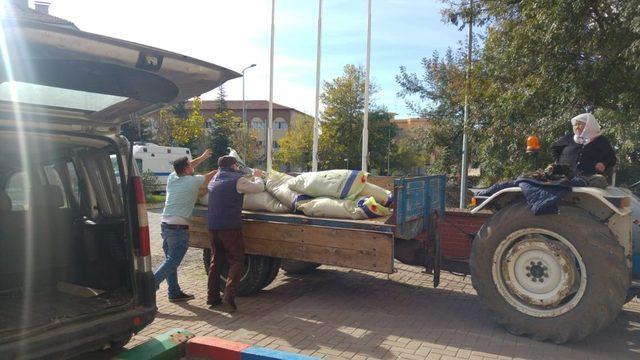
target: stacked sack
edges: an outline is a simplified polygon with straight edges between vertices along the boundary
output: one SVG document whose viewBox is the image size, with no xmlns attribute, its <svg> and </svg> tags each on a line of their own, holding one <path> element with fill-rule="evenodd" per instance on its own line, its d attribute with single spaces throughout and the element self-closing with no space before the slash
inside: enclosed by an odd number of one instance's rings
<svg viewBox="0 0 640 360">
<path fill-rule="evenodd" d="M 392 212 L 387 208 L 393 201 L 392 192 L 367 182 L 368 175 L 365 171 L 349 170 L 331 170 L 326 171 L 304 173 L 294 177 L 272 171 L 267 181 L 267 190 L 282 202 L 290 203 L 290 209 L 312 217 L 341 218 L 358 220 L 386 216 Z"/>
<path fill-rule="evenodd" d="M 381 187 L 367 182 L 368 175 L 365 171 L 351 170 L 331 170 L 326 171 L 303 173 L 295 177 L 276 171 L 271 171 L 266 177 L 266 191 L 255 194 L 245 194 L 244 199 L 243 210 L 262 211 L 278 213 L 302 213 L 310 217 L 339 218 L 359 220 L 388 216 L 391 212 L 388 207 L 393 203 L 393 196 L 391 192 Z M 208 195 L 204 194 L 199 200 L 200 204 L 206 205 L 208 201 Z"/>
</svg>

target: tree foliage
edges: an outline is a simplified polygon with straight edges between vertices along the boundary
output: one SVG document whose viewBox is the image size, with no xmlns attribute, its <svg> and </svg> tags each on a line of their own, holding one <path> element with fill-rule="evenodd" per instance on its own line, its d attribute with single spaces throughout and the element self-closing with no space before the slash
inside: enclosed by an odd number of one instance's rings
<svg viewBox="0 0 640 360">
<path fill-rule="evenodd" d="M 137 118 L 130 122 L 125 123 L 121 127 L 121 132 L 128 140 L 132 142 L 137 141 L 153 141 L 154 133 L 153 135 L 152 120 L 146 117 L 141 118 Z"/>
<path fill-rule="evenodd" d="M 313 119 L 301 116 L 296 116 L 291 121 L 291 127 L 285 136 L 278 141 L 279 149 L 275 154 L 274 161 L 276 165 L 292 169 L 298 168 L 307 171 L 311 169 L 312 159 L 313 135 Z"/>
<path fill-rule="evenodd" d="M 570 131 L 569 118 L 586 111 L 593 112 L 617 150 L 622 178 L 628 178 L 638 170 L 638 138 L 640 131 L 640 0 L 565 0 L 549 2 L 500 0 L 479 0 L 474 11 L 475 25 L 481 25 L 480 34 L 481 46 L 477 47 L 471 69 L 470 115 L 470 140 L 474 160 L 482 165 L 483 174 L 490 181 L 514 176 L 533 165 L 526 154 L 524 144 L 527 136 L 534 133 L 540 136 L 544 149 L 541 161 L 549 160 L 548 146 L 559 136 Z M 463 107 L 465 59 L 463 51 L 450 52 L 442 59 L 436 56 L 429 60 L 423 59 L 423 75 L 408 74 L 402 67 L 398 80 L 403 89 L 400 95 L 419 98 L 414 110 L 434 120 L 438 131 L 451 134 L 440 140 L 430 140 L 441 145 L 460 143 L 458 131 L 446 130 L 460 126 L 460 115 Z M 444 18 L 460 25 L 468 21 L 470 11 L 465 3 L 447 0 Z"/>
<path fill-rule="evenodd" d="M 252 164 L 257 160 L 259 149 L 257 137 L 254 131 L 246 126 L 238 116 L 231 109 L 213 114 L 213 124 L 207 137 L 205 142 L 207 147 L 212 149 L 213 155 L 209 161 L 208 166 L 217 167 L 217 161 L 218 157 L 228 154 L 228 148 L 230 147 L 236 150 L 240 155 L 245 157 L 244 161 L 248 164 Z"/>
<path fill-rule="evenodd" d="M 205 120 L 201 113 L 201 99 L 195 98 L 192 103 L 192 108 L 189 114 L 186 118 L 182 118 L 175 114 L 173 109 L 164 109 L 159 112 L 159 118 L 157 121 L 157 128 L 155 140 L 159 145 L 168 146 L 177 146 L 192 147 L 193 143 L 203 137 Z"/>
<path fill-rule="evenodd" d="M 322 132 L 319 142 L 319 166 L 324 169 L 343 168 L 348 164 L 351 169 L 359 169 L 361 165 L 362 131 L 363 127 L 365 80 L 365 75 L 363 69 L 354 65 L 345 65 L 343 74 L 329 82 L 324 82 L 321 100 L 326 107 L 322 115 Z M 387 168 L 382 158 L 386 159 L 388 138 L 389 131 L 395 136 L 396 126 L 390 124 L 390 114 L 383 108 L 377 106 L 370 100 L 369 123 L 369 162 L 371 166 L 381 166 L 378 168 Z M 371 83 L 369 91 L 371 99 L 378 89 Z"/>
<path fill-rule="evenodd" d="M 402 88 L 398 95 L 404 99 L 409 109 L 417 115 L 430 121 L 430 128 L 420 130 L 408 136 L 405 142 L 414 147 L 417 156 L 414 160 L 418 166 L 432 165 L 429 172 L 454 174 L 458 172 L 460 162 L 462 154 L 463 113 L 465 81 L 464 62 L 461 55 L 455 56 L 452 50 L 448 50 L 442 58 L 436 51 L 431 58 L 422 58 L 422 65 L 425 73 L 420 77 L 413 73 L 407 73 L 405 66 L 400 66 L 400 74 L 395 78 Z M 431 157 L 433 153 L 436 162 L 431 164 Z"/>
</svg>

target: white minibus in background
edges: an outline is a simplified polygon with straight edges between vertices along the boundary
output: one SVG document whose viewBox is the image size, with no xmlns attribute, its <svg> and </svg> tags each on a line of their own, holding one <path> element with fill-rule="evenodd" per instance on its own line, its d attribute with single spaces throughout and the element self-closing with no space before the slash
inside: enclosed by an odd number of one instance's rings
<svg viewBox="0 0 640 360">
<path fill-rule="evenodd" d="M 133 156 L 140 173 L 150 171 L 155 175 L 158 182 L 158 187 L 150 191 L 164 191 L 165 189 L 168 176 L 173 171 L 173 162 L 177 159 L 185 156 L 192 161 L 191 149 L 180 147 L 168 147 L 146 142 L 135 142 L 133 148 Z"/>
</svg>

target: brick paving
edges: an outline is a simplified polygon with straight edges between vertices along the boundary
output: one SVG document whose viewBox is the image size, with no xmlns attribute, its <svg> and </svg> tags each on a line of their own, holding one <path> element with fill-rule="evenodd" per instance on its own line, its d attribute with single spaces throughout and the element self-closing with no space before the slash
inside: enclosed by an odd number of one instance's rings
<svg viewBox="0 0 640 360">
<path fill-rule="evenodd" d="M 538 342 L 525 337 L 512 336 L 492 321 L 489 314 L 477 300 L 469 278 L 444 274 L 439 289 L 433 289 L 431 276 L 421 272 L 420 268 L 398 264 L 396 273 L 390 275 L 324 266 L 314 273 L 301 276 L 287 276 L 282 271 L 271 285 L 255 296 L 236 299 L 240 310 L 232 315 L 206 308 L 206 276 L 202 267 L 200 249 L 190 249 L 179 271 L 180 282 L 185 292 L 196 294 L 196 299 L 187 303 L 175 304 L 167 302 L 165 285 L 158 293 L 158 312 L 156 320 L 133 339 L 128 348 L 175 327 L 185 328 L 198 335 L 212 336 L 329 359 L 513 359 L 640 359 L 640 301 L 636 300 L 626 305 L 617 320 L 610 327 L 578 344 L 560 345 Z M 150 211 L 149 216 L 152 233 L 152 245 L 154 268 L 162 258 L 161 241 L 158 228 L 159 218 L 157 211 Z"/>
</svg>

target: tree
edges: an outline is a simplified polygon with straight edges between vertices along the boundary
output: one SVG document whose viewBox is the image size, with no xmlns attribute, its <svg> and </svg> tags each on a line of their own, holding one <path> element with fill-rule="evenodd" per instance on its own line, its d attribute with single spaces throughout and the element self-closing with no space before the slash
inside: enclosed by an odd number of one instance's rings
<svg viewBox="0 0 640 360">
<path fill-rule="evenodd" d="M 471 70 L 471 144 L 487 180 L 492 181 L 515 176 L 533 165 L 524 151 L 524 143 L 527 136 L 533 133 L 539 135 L 545 148 L 560 135 L 571 131 L 568 119 L 582 112 L 589 111 L 594 113 L 617 149 L 622 178 L 628 178 L 632 172 L 640 170 L 637 160 L 637 139 L 640 134 L 640 22 L 640 8 L 638 1 L 609 0 L 603 1 L 588 0 L 560 1 L 544 3 L 529 1 L 491 0 L 478 0 L 474 12 L 475 25 L 481 25 L 482 43 L 476 50 Z M 423 108 L 429 115 L 440 115 L 435 119 L 458 118 L 463 103 L 464 87 L 452 76 L 447 83 L 439 83 L 438 71 L 431 62 L 423 60 L 424 78 L 413 77 L 402 70 L 399 79 L 405 93 L 420 95 Z M 445 18 L 459 24 L 467 19 L 470 12 L 465 3 L 446 0 Z M 453 55 L 448 74 L 463 74 L 466 64 L 462 50 Z M 549 152 L 543 152 L 541 161 L 549 160 Z M 418 82 L 402 82 L 406 76 Z"/>
<path fill-rule="evenodd" d="M 241 121 L 238 121 L 239 118 L 231 111 L 227 110 L 227 111 L 215 113 L 213 116 L 213 124 L 210 135 L 208 137 L 207 142 L 207 146 L 212 149 L 213 154 L 212 159 L 216 159 L 221 156 L 228 154 L 228 149 L 232 144 L 231 139 L 235 129 L 239 126 Z"/>
<path fill-rule="evenodd" d="M 141 118 L 137 118 L 131 121 L 126 123 L 121 126 L 121 132 L 128 140 L 132 142 L 137 141 L 153 141 L 153 131 L 151 121 L 152 120 L 146 117 Z"/>
<path fill-rule="evenodd" d="M 291 120 L 291 127 L 285 136 L 278 141 L 280 148 L 275 154 L 275 165 L 288 167 L 290 169 L 298 168 L 307 171 L 311 169 L 312 159 L 313 135 L 313 119 L 301 116 L 297 116 Z"/>
<path fill-rule="evenodd" d="M 181 119 L 186 119 L 189 113 L 189 112 L 186 107 L 186 103 L 185 101 L 181 101 L 171 107 L 170 112 L 174 115 Z"/>
<path fill-rule="evenodd" d="M 420 78 L 414 73 L 407 73 L 405 66 L 400 66 L 400 74 L 395 77 L 402 89 L 397 95 L 404 99 L 409 109 L 418 116 L 429 119 L 430 125 L 428 129 L 420 130 L 410 136 L 407 143 L 415 148 L 417 165 L 422 167 L 430 164 L 432 172 L 449 174 L 453 175 L 458 172 L 462 152 L 463 108 L 465 83 L 464 58 L 463 54 L 455 55 L 450 48 L 442 58 L 436 51 L 431 58 L 422 58 L 424 73 Z M 430 158 L 433 153 L 435 161 L 432 165 Z M 476 107 L 472 105 L 471 111 L 473 114 Z"/>
<path fill-rule="evenodd" d="M 213 125 L 210 132 L 205 141 L 207 147 L 212 149 L 213 155 L 208 163 L 208 166 L 217 167 L 217 161 L 218 157 L 228 154 L 228 147 L 234 148 L 241 156 L 247 157 L 243 160 L 249 165 L 254 164 L 258 157 L 259 147 L 255 132 L 242 123 L 242 119 L 231 110 L 227 110 L 222 112 L 218 112 L 213 115 Z"/>
<path fill-rule="evenodd" d="M 324 82 L 321 100 L 325 106 L 325 110 L 322 115 L 322 134 L 319 141 L 319 164 L 324 169 L 341 168 L 348 166 L 353 169 L 359 169 L 361 164 L 362 132 L 363 125 L 365 78 L 363 69 L 354 65 L 346 65 L 342 76 L 336 78 L 329 82 Z M 378 107 L 371 100 L 369 116 L 370 121 L 369 138 L 370 150 L 369 161 L 382 166 L 381 157 L 386 159 L 387 149 L 387 141 L 374 142 L 373 139 L 387 139 L 389 131 L 387 125 L 393 128 L 392 132 L 395 133 L 394 125 L 390 125 L 390 116 L 384 107 Z M 369 91 L 371 97 L 376 93 L 377 87 L 371 83 Z"/>
<path fill-rule="evenodd" d="M 192 147 L 195 141 L 201 139 L 204 133 L 204 126 L 205 120 L 201 113 L 201 99 L 195 98 L 192 103 L 192 107 L 191 111 L 187 117 L 183 119 L 174 114 L 173 110 L 162 109 L 159 113 L 159 118 L 157 122 L 156 142 L 160 145 L 169 146 L 177 146 Z"/>
<path fill-rule="evenodd" d="M 218 101 L 217 103 L 218 107 L 217 112 L 223 112 L 227 110 L 228 110 L 226 99 L 226 92 L 223 84 L 218 89 L 218 95 L 217 99 Z"/>
</svg>

